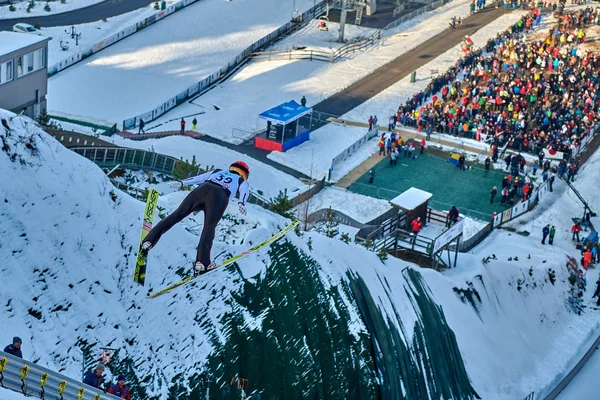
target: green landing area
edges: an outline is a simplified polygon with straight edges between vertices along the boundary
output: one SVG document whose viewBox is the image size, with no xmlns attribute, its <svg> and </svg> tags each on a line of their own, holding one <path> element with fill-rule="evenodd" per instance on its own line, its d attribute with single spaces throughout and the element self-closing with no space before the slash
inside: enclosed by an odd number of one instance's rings
<svg viewBox="0 0 600 400">
<path fill-rule="evenodd" d="M 434 194 L 429 203 L 430 207 L 441 211 L 450 209 L 452 205 L 456 205 L 462 213 L 478 220 L 489 221 L 493 212 L 499 213 L 508 208 L 500 204 L 502 179 L 508 172 L 490 170 L 486 171 L 479 163 L 473 166 L 468 162 L 469 169 L 462 171 L 449 160 L 426 152 L 424 155 L 417 154 L 416 159 L 404 157 L 398 160 L 397 166 L 390 166 L 389 157 L 381 157 L 382 161 L 375 166 L 375 176 L 373 184 L 369 184 L 369 172 L 362 176 L 350 186 L 347 190 L 374 197 L 390 200 L 411 187 L 415 187 Z M 490 191 L 495 185 L 498 191 L 494 203 L 490 205 Z"/>
</svg>

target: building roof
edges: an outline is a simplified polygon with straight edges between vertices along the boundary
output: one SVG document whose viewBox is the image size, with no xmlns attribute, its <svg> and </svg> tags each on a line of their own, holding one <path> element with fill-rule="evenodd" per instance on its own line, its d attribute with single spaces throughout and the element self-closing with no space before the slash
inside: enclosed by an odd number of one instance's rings
<svg viewBox="0 0 600 400">
<path fill-rule="evenodd" d="M 0 31 L 0 56 L 8 54 L 16 51 L 23 48 L 45 41 L 49 40 L 50 38 L 43 36 L 37 36 L 39 35 L 21 33 L 4 31 Z"/>
<path fill-rule="evenodd" d="M 259 115 L 260 119 L 265 119 L 274 123 L 287 124 L 313 111 L 310 107 L 305 107 L 292 100 L 264 112 Z"/>
<path fill-rule="evenodd" d="M 407 211 L 413 210 L 427 201 L 433 196 L 431 193 L 412 187 L 401 194 L 390 201 L 391 204 L 400 208 Z"/>
</svg>

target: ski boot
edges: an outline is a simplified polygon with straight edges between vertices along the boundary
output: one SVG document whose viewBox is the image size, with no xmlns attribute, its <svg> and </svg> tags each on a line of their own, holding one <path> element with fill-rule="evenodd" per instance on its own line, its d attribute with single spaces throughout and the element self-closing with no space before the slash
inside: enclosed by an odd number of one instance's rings
<svg viewBox="0 0 600 400">
<path fill-rule="evenodd" d="M 196 277 L 209 271 L 216 268 L 217 267 L 216 263 L 212 262 L 207 267 L 200 261 L 196 261 L 194 265 L 194 276 Z"/>
<path fill-rule="evenodd" d="M 143 257 L 147 257 L 148 256 L 148 252 L 152 249 L 153 246 L 151 242 L 147 241 L 146 241 L 141 244 L 139 252 Z"/>
</svg>

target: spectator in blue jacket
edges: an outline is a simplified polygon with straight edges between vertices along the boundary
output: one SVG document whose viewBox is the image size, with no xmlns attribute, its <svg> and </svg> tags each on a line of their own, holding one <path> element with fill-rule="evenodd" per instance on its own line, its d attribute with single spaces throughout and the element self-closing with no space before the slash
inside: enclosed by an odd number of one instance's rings
<svg viewBox="0 0 600 400">
<path fill-rule="evenodd" d="M 13 337 L 13 344 L 9 345 L 4 348 L 4 352 L 5 352 L 20 358 L 23 358 L 21 347 L 22 342 L 21 338 L 17 337 Z"/>
<path fill-rule="evenodd" d="M 99 363 L 94 370 L 90 370 L 85 374 L 83 382 L 88 385 L 99 389 L 101 384 L 104 380 L 103 375 L 105 369 L 104 365 Z"/>
</svg>

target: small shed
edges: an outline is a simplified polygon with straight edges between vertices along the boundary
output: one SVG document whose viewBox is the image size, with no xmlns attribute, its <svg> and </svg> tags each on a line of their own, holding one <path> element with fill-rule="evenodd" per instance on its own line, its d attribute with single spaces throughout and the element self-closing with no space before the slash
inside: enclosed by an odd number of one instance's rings
<svg viewBox="0 0 600 400">
<path fill-rule="evenodd" d="M 422 223 L 425 225 L 429 200 L 433 195 L 430 193 L 417 188 L 412 187 L 389 201 L 393 207 L 405 212 L 407 217 L 405 221 L 409 227 L 413 220 L 420 216 Z"/>
<path fill-rule="evenodd" d="M 310 139 L 310 119 L 304 118 L 304 127 L 301 118 L 312 113 L 312 108 L 303 106 L 292 100 L 259 114 L 259 118 L 266 121 L 267 126 L 255 138 L 255 147 L 265 150 L 272 151 L 279 151 L 284 152 Z"/>
</svg>

